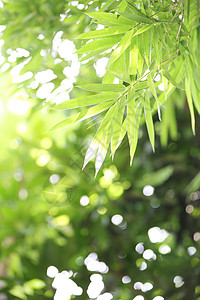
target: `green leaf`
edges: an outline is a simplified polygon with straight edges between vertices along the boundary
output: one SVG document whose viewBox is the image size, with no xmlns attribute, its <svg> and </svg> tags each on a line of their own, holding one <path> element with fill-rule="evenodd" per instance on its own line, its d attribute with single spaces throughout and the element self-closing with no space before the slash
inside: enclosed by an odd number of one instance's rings
<svg viewBox="0 0 200 300">
<path fill-rule="evenodd" d="M 161 70 L 161 72 L 173 85 L 179 89 L 184 90 L 175 80 L 166 70 Z"/>
<path fill-rule="evenodd" d="M 10 291 L 9 289 L 9 293 L 15 297 L 25 300 L 27 299 L 27 296 L 25 295 L 24 288 L 22 286 L 18 285 L 14 286 Z"/>
<path fill-rule="evenodd" d="M 184 17 L 187 21 L 188 22 L 189 22 L 190 8 L 190 0 L 184 0 Z"/>
<path fill-rule="evenodd" d="M 150 63 L 150 51 L 151 45 L 152 33 L 150 29 L 150 32 L 144 32 L 144 33 L 141 38 L 143 39 L 144 51 L 144 56 L 148 67 Z"/>
<path fill-rule="evenodd" d="M 99 103 L 102 103 L 106 101 L 109 101 L 117 99 L 120 95 L 119 93 L 115 92 L 107 92 L 103 93 L 94 95 L 86 96 L 82 96 L 68 100 L 53 107 L 55 109 L 71 109 L 80 107 L 85 106 L 95 105 Z"/>
<path fill-rule="evenodd" d="M 103 49 L 102 53 L 105 49 L 111 48 L 120 41 L 121 37 L 122 36 L 116 35 L 118 36 L 115 36 L 108 38 L 101 39 L 90 42 L 86 44 L 76 51 L 76 53 L 80 54 L 88 52 L 95 51 L 102 49 Z"/>
<path fill-rule="evenodd" d="M 186 94 L 188 105 L 190 112 L 191 119 L 191 123 L 193 134 L 195 134 L 195 118 L 193 104 L 192 97 L 191 93 L 189 80 L 187 76 L 185 78 L 185 88 Z"/>
<path fill-rule="evenodd" d="M 130 17 L 135 18 L 135 22 L 136 21 L 140 23 L 145 23 L 150 24 L 158 21 L 149 17 L 140 10 L 134 5 L 135 4 L 131 2 L 126 0 L 126 1 L 128 4 L 130 11 Z"/>
<path fill-rule="evenodd" d="M 117 47 L 112 54 L 108 63 L 108 67 L 118 59 L 124 52 L 130 44 L 131 43 L 131 39 L 133 34 L 133 30 L 131 30 L 127 32 L 122 39 Z"/>
<path fill-rule="evenodd" d="M 115 2 L 115 0 L 108 0 L 107 3 L 106 3 L 101 7 L 100 11 L 104 11 L 111 5 L 113 5 L 111 4 Z"/>
<path fill-rule="evenodd" d="M 151 109 L 149 95 L 148 91 L 145 95 L 144 102 L 144 111 L 146 124 L 149 137 L 152 147 L 153 151 L 155 151 L 155 135 L 153 121 Z"/>
<path fill-rule="evenodd" d="M 125 86 L 121 84 L 87 84 L 83 85 L 79 85 L 75 87 L 78 87 L 85 90 L 95 92 L 104 92 L 108 91 L 113 92 L 124 92 L 125 90 Z"/>
<path fill-rule="evenodd" d="M 138 37 L 137 37 L 133 39 L 132 40 L 131 44 L 130 48 L 131 48 L 129 52 L 130 57 L 129 58 L 129 64 L 128 73 L 131 75 L 130 80 L 133 82 L 135 79 L 137 73 L 138 61 L 138 55 L 139 51 L 138 46 Z"/>
<path fill-rule="evenodd" d="M 199 188 L 200 184 L 200 173 L 199 171 L 189 184 L 186 188 L 186 192 L 189 194 L 196 192 Z"/>
<path fill-rule="evenodd" d="M 124 0 L 122 0 L 119 6 L 118 11 L 118 12 L 122 12 L 126 9 L 127 5 L 127 2 Z"/>
<path fill-rule="evenodd" d="M 96 171 L 95 176 L 96 176 L 101 166 L 102 165 L 106 155 L 110 140 L 110 134 L 111 136 L 110 128 L 111 130 L 110 124 L 116 111 L 116 105 L 115 103 L 108 111 L 100 125 L 98 130 L 95 135 L 86 153 L 84 161 L 83 168 L 83 170 L 88 163 L 95 155 L 99 147 L 99 150 L 97 154 L 95 166 Z"/>
<path fill-rule="evenodd" d="M 194 76 L 192 68 L 190 59 L 188 58 L 190 57 L 186 57 L 186 64 L 188 75 L 190 79 L 191 91 L 193 100 L 196 108 L 199 114 L 200 114 L 200 107 L 199 94 L 199 90 L 194 79 Z"/>
<path fill-rule="evenodd" d="M 97 38 L 101 38 L 109 36 L 118 35 L 127 32 L 130 28 L 130 26 L 126 26 L 122 25 L 124 26 L 114 26 L 106 28 L 99 30 L 91 31 L 84 33 L 81 34 L 76 37 L 76 39 L 88 39 Z"/>
<path fill-rule="evenodd" d="M 127 118 L 126 116 L 122 124 L 119 138 L 117 146 L 115 150 L 115 152 L 123 140 L 124 137 L 127 131 Z"/>
<path fill-rule="evenodd" d="M 122 124 L 124 112 L 125 106 L 126 97 L 124 96 L 118 101 L 116 110 L 116 114 L 114 118 L 114 122 L 112 128 L 111 148 L 112 159 L 113 158 L 116 150 L 118 146 L 118 144 L 120 137 Z"/>
<path fill-rule="evenodd" d="M 175 110 L 174 99 L 172 96 L 169 100 L 168 98 L 167 105 L 167 107 L 166 108 L 168 116 L 169 122 L 168 121 L 169 127 L 170 135 L 173 140 L 176 140 L 178 136 L 178 133 L 176 119 Z M 170 115 L 170 119 L 169 117 Z"/>
<path fill-rule="evenodd" d="M 35 278 L 36 279 L 33 279 L 29 281 L 26 282 L 25 285 L 33 289 L 39 290 L 37 289 L 42 289 L 46 286 L 45 285 L 44 281 L 43 281 L 39 279 Z"/>
<path fill-rule="evenodd" d="M 132 21 L 128 20 L 127 19 L 122 17 L 118 17 L 117 15 L 111 13 L 101 12 L 91 12 L 86 14 L 92 18 L 96 19 L 98 22 L 98 23 L 109 26 L 114 25 L 119 25 L 117 26 L 125 25 L 132 26 L 134 25 Z"/>
<path fill-rule="evenodd" d="M 122 12 L 124 13 L 120 13 L 121 16 L 129 20 L 131 20 L 138 23 L 153 24 L 154 22 L 153 20 L 147 17 L 138 15 L 134 14 L 136 15 L 126 12 Z"/>
<path fill-rule="evenodd" d="M 152 24 L 150 25 L 144 26 L 139 29 L 135 32 L 133 36 L 139 35 L 147 31 L 153 27 L 155 25 Z"/>
<path fill-rule="evenodd" d="M 98 55 L 107 50 L 108 49 L 106 46 L 105 48 L 101 48 L 100 50 L 93 51 L 89 53 L 86 55 L 85 56 L 85 52 L 79 60 L 80 62 L 83 61 L 87 60 L 91 58 L 94 58 L 94 56 Z"/>
<path fill-rule="evenodd" d="M 105 159 L 108 149 L 110 141 L 111 133 L 111 127 L 107 127 L 104 131 L 104 133 L 101 139 L 101 142 L 98 149 L 95 162 L 95 177 L 96 177 Z"/>
<path fill-rule="evenodd" d="M 157 28 L 158 27 L 154 26 L 153 37 L 153 44 L 155 56 L 157 63 L 158 66 L 160 66 L 161 60 L 161 56 L 162 52 L 160 51 L 161 49 L 161 45 L 159 41 L 159 38 Z"/>
<path fill-rule="evenodd" d="M 142 108 L 141 101 L 136 104 L 135 99 L 135 93 L 134 88 L 128 93 L 127 106 L 127 130 L 130 148 L 130 165 L 132 165 L 132 161 L 136 150 L 138 138 L 138 134 L 141 116 L 142 111 L 141 113 Z"/>
<path fill-rule="evenodd" d="M 102 84 L 113 84 L 114 80 L 115 80 L 115 76 L 113 75 L 107 70 L 102 82 Z"/>
<path fill-rule="evenodd" d="M 92 108 L 86 109 L 84 110 L 71 116 L 66 119 L 63 120 L 52 127 L 49 131 L 50 132 L 55 131 L 68 126 L 87 119 L 102 112 L 110 107 L 113 103 L 113 101 L 109 101 L 107 102 L 90 107 Z"/>
<path fill-rule="evenodd" d="M 148 80 L 149 87 L 155 99 L 157 104 L 158 114 L 159 119 L 161 122 L 161 114 L 160 110 L 159 101 L 157 96 L 156 89 L 151 75 L 150 73 L 147 77 L 147 82 Z"/>
<path fill-rule="evenodd" d="M 123 81 L 128 82 L 130 82 L 130 78 L 128 72 L 126 60 L 127 60 L 126 53 L 124 52 L 110 67 L 109 65 L 108 71 L 116 77 Z"/>
<path fill-rule="evenodd" d="M 168 138 L 169 121 L 168 113 L 166 109 L 164 109 L 162 114 L 161 131 L 160 138 L 162 147 L 166 147 L 167 146 Z"/>
</svg>

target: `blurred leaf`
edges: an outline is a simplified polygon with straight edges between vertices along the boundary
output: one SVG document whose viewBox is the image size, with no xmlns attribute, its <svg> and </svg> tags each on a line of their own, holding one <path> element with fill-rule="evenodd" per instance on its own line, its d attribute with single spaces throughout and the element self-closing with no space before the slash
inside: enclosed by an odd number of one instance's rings
<svg viewBox="0 0 200 300">
<path fill-rule="evenodd" d="M 195 118 L 193 104 L 191 92 L 190 87 L 189 79 L 186 76 L 185 78 L 185 88 L 186 94 L 189 110 L 190 110 L 191 122 L 193 134 L 195 134 Z"/>
<path fill-rule="evenodd" d="M 151 108 L 150 104 L 149 95 L 148 93 L 145 93 L 144 102 L 144 111 L 146 123 L 147 128 L 149 137 L 152 147 L 153 151 L 155 151 L 155 137 L 153 121 L 152 116 Z"/>
<path fill-rule="evenodd" d="M 145 174 L 142 179 L 142 183 L 141 181 L 140 186 L 150 185 L 154 187 L 164 184 L 172 175 L 174 171 L 173 166 L 169 166 L 171 165 L 168 166 L 163 168 L 157 171 L 152 172 L 154 173 Z"/>
</svg>

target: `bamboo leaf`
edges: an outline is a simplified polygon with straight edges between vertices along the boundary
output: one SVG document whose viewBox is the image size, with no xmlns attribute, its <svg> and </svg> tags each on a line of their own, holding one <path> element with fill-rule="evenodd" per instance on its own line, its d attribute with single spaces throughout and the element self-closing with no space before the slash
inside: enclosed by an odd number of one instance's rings
<svg viewBox="0 0 200 300">
<path fill-rule="evenodd" d="M 128 137 L 130 148 L 130 165 L 132 165 L 133 156 L 134 156 L 136 150 L 138 138 L 138 134 L 140 122 L 142 105 L 141 104 L 141 100 L 136 106 L 135 97 L 135 93 L 134 88 L 128 93 L 127 106 L 127 129 Z"/>
<path fill-rule="evenodd" d="M 100 54 L 108 49 L 106 46 L 105 48 L 101 48 L 100 50 L 93 51 L 87 54 L 86 56 L 85 52 L 79 60 L 80 62 L 83 61 L 87 60 L 94 57 L 95 55 L 99 55 Z"/>
<path fill-rule="evenodd" d="M 137 37 L 133 39 L 132 40 L 130 48 L 131 46 L 131 48 L 129 52 L 129 64 L 128 73 L 133 76 L 131 77 L 129 78 L 132 79 L 132 81 L 134 81 L 137 73 L 138 61 L 138 55 L 139 51 L 138 46 L 138 37 Z"/>
<path fill-rule="evenodd" d="M 107 3 L 106 3 L 101 7 L 100 11 L 104 11 L 111 5 L 112 5 L 113 2 L 115 2 L 115 0 L 108 0 Z"/>
<path fill-rule="evenodd" d="M 193 73 L 190 60 L 189 57 L 186 57 L 186 64 L 188 75 L 190 79 L 191 91 L 193 100 L 196 108 L 199 114 L 200 114 L 200 107 L 199 94 L 199 90 L 194 79 L 193 78 Z"/>
<path fill-rule="evenodd" d="M 184 17 L 187 21 L 188 22 L 189 22 L 190 8 L 190 0 L 184 0 Z"/>
<path fill-rule="evenodd" d="M 148 91 L 145 95 L 144 102 L 144 111 L 146 124 L 149 137 L 152 147 L 153 151 L 155 151 L 155 135 L 153 121 L 151 109 L 149 95 Z"/>
<path fill-rule="evenodd" d="M 184 90 L 175 80 L 166 70 L 161 70 L 161 72 L 173 85 L 179 89 Z"/>
<path fill-rule="evenodd" d="M 124 13 L 120 13 L 121 16 L 129 20 L 132 20 L 134 22 L 148 24 L 153 24 L 154 22 L 153 20 L 149 18 L 144 15 L 144 16 L 133 14 L 126 12 L 122 12 Z"/>
<path fill-rule="evenodd" d="M 112 54 L 108 63 L 108 67 L 118 59 L 124 52 L 128 47 L 130 45 L 132 36 L 133 34 L 133 30 L 131 30 L 127 32 L 122 39 L 117 47 Z"/>
<path fill-rule="evenodd" d="M 86 96 L 79 96 L 81 97 L 71 99 L 57 105 L 52 108 L 57 109 L 71 109 L 79 107 L 86 106 L 94 105 L 105 102 L 105 101 L 109 101 L 117 99 L 120 95 L 119 93 L 115 92 L 107 92 L 103 93 L 94 95 Z"/>
<path fill-rule="evenodd" d="M 190 112 L 191 119 L 191 123 L 193 134 L 195 134 L 195 118 L 193 104 L 192 97 L 191 93 L 189 80 L 187 76 L 185 78 L 185 88 L 186 94 L 188 105 Z"/>
<path fill-rule="evenodd" d="M 130 78 L 128 72 L 126 60 L 127 60 L 126 53 L 124 52 L 110 67 L 109 65 L 108 71 L 114 76 L 125 82 L 130 82 Z M 127 50 L 128 52 L 128 47 Z"/>
<path fill-rule="evenodd" d="M 133 136 L 134 130 L 134 121 L 135 103 L 135 92 L 134 87 L 132 90 L 128 92 L 127 99 L 127 133 L 130 147 L 131 149 Z"/>
<path fill-rule="evenodd" d="M 142 111 L 142 109 L 141 100 L 137 105 L 135 109 L 134 122 L 134 133 L 132 141 L 132 144 L 130 150 L 130 165 L 132 165 L 132 161 L 136 150 L 138 139 L 139 128 Z"/>
<path fill-rule="evenodd" d="M 153 27 L 153 24 L 145 26 L 142 27 L 134 33 L 133 37 L 137 35 L 139 35 L 147 31 Z"/>
<path fill-rule="evenodd" d="M 69 117 L 68 118 L 63 120 L 52 127 L 49 131 L 50 132 L 55 131 L 68 126 L 75 123 L 80 122 L 98 114 L 104 111 L 110 107 L 113 103 L 113 101 L 109 101 L 102 104 L 99 104 L 88 109 L 86 109 Z"/>
<path fill-rule="evenodd" d="M 117 149 L 120 136 L 122 123 L 123 119 L 124 112 L 125 106 L 126 97 L 124 96 L 118 101 L 116 111 L 116 115 L 115 115 L 112 129 L 111 147 L 111 151 L 112 157 L 113 159 L 116 149 Z"/>
<path fill-rule="evenodd" d="M 159 101 L 157 96 L 156 89 L 151 75 L 150 73 L 147 77 L 147 82 L 148 80 L 149 87 L 155 99 L 157 104 L 158 114 L 159 119 L 161 122 L 161 114 L 160 110 Z"/>
<path fill-rule="evenodd" d="M 168 119 L 170 115 L 169 127 L 170 135 L 173 140 L 176 140 L 178 135 L 177 125 L 176 120 L 175 110 L 174 99 L 172 96 L 169 100 L 168 98 L 167 105 L 167 107 Z"/>
<path fill-rule="evenodd" d="M 115 152 L 120 145 L 123 140 L 125 135 L 127 131 L 127 117 L 126 117 L 123 122 L 121 128 L 120 134 L 117 146 L 115 150 Z"/>
<path fill-rule="evenodd" d="M 88 16 L 97 20 L 98 22 L 98 23 L 109 26 L 114 25 L 122 26 L 120 25 L 134 26 L 133 21 L 127 19 L 123 17 L 119 17 L 115 14 L 103 12 L 91 12 L 86 14 L 88 15 Z"/>
<path fill-rule="evenodd" d="M 77 50 L 76 53 L 81 54 L 88 52 L 90 52 L 99 50 L 103 49 L 102 53 L 105 49 L 111 48 L 120 41 L 121 37 L 122 36 L 117 35 L 109 38 L 100 39 L 98 40 L 92 41 L 86 44 Z"/>
<path fill-rule="evenodd" d="M 102 137 L 101 142 L 98 149 L 96 158 L 95 163 L 95 179 L 105 159 L 108 149 L 110 141 L 111 133 L 111 128 L 109 127 L 107 127 Z"/>
<path fill-rule="evenodd" d="M 134 5 L 135 4 L 131 2 L 126 0 L 126 2 L 127 2 L 130 9 L 130 16 L 131 14 L 133 18 L 141 18 L 136 21 L 140 23 L 145 23 L 149 24 L 157 22 L 158 21 L 154 19 L 149 17 L 140 10 Z"/>
<path fill-rule="evenodd" d="M 95 176 L 96 176 L 105 158 L 109 144 L 110 139 L 108 135 L 109 133 L 110 135 L 109 129 L 110 131 L 110 124 L 112 120 L 116 110 L 116 104 L 109 109 L 97 131 L 86 153 L 84 161 L 83 168 L 83 170 L 88 163 L 94 156 L 98 148 L 100 147 L 100 149 L 98 152 L 96 164 L 95 163 L 96 172 Z"/>
<path fill-rule="evenodd" d="M 158 66 L 160 66 L 161 60 L 161 56 L 162 52 L 160 51 L 161 47 L 161 46 L 159 42 L 159 38 L 158 34 L 157 27 L 154 26 L 153 39 L 153 44 L 155 56 L 157 63 Z"/>
<path fill-rule="evenodd" d="M 99 30 L 91 31 L 84 33 L 81 34 L 76 37 L 76 39 L 86 39 L 101 38 L 109 36 L 118 35 L 127 32 L 130 28 L 130 26 L 126 26 L 122 25 L 124 26 L 114 26 L 106 28 Z"/>
<path fill-rule="evenodd" d="M 163 111 L 162 118 L 161 127 L 161 131 L 160 138 L 162 147 L 166 147 L 167 146 L 168 138 L 169 121 L 168 113 L 166 109 L 164 110 Z"/>
</svg>

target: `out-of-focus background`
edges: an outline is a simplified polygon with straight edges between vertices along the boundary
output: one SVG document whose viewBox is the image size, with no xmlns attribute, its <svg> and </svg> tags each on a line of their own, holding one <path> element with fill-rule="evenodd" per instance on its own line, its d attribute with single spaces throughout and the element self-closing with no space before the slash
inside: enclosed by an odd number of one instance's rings
<svg viewBox="0 0 200 300">
<path fill-rule="evenodd" d="M 96 11 L 104 1 L 22 0 L 8 1 L 0 1 L 1 36 L 0 43 L 2 50 L 0 58 L 0 129 L 0 300 L 13 299 L 42 300 L 46 299 L 65 300 L 74 299 L 121 300 L 157 300 L 200 299 L 200 256 L 199 252 L 200 240 L 200 133 L 198 125 L 195 137 L 192 133 L 188 108 L 177 101 L 175 110 L 177 122 L 173 123 L 167 146 L 161 148 L 159 136 L 163 134 L 162 125 L 155 115 L 156 143 L 156 154 L 152 153 L 145 127 L 141 127 L 139 134 L 139 143 L 132 167 L 129 166 L 129 154 L 127 138 L 123 141 L 113 161 L 108 157 L 95 180 L 93 161 L 82 171 L 84 156 L 99 119 L 68 127 L 52 133 L 48 132 L 51 127 L 65 117 L 64 112 L 51 110 L 44 104 L 53 99 L 56 103 L 80 95 L 88 94 L 73 86 L 77 83 L 99 82 L 104 74 L 107 56 L 79 63 L 75 50 L 80 46 L 80 41 L 74 38 L 85 30 L 96 29 L 96 24 L 83 12 L 88 10 Z M 178 99 L 184 96 L 179 90 L 174 97 Z M 179 134 L 173 134 L 173 126 L 177 126 Z"/>
</svg>

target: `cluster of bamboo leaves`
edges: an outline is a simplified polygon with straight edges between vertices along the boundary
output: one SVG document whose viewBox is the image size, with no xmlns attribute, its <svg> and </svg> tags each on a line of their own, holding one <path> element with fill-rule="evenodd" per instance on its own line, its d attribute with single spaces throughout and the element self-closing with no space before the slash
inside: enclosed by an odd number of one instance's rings
<svg viewBox="0 0 200 300">
<path fill-rule="evenodd" d="M 177 98 L 181 97 L 183 106 L 187 98 L 188 107 L 190 112 L 192 129 L 195 134 L 195 108 L 200 115 L 200 72 L 199 68 L 200 54 L 200 14 L 199 10 L 200 5 L 199 1 L 141 1 L 121 0 L 115 10 L 109 11 L 109 7 L 115 1 L 109 0 L 99 11 L 86 13 L 94 23 L 105 25 L 103 29 L 91 31 L 80 34 L 77 38 L 83 41 L 82 47 L 76 52 L 81 55 L 80 61 L 88 60 L 97 55 L 104 57 L 110 51 L 105 75 L 101 84 L 86 84 L 78 87 L 92 93 L 88 96 L 82 96 L 71 99 L 55 106 L 56 109 L 74 109 L 81 108 L 80 112 L 75 111 L 71 116 L 53 127 L 52 131 L 100 114 L 104 117 L 87 151 L 83 168 L 96 154 L 95 167 L 97 174 L 103 162 L 110 146 L 112 158 L 127 132 L 130 149 L 130 161 L 131 165 L 136 150 L 140 125 L 145 121 L 153 152 L 155 148 L 155 134 L 153 116 L 156 112 L 162 124 L 161 141 L 164 146 L 167 142 L 169 132 L 174 139 L 177 134 L 177 129 L 175 113 L 175 106 L 180 102 Z M 119 83 L 115 84 L 117 78 Z"/>
</svg>

